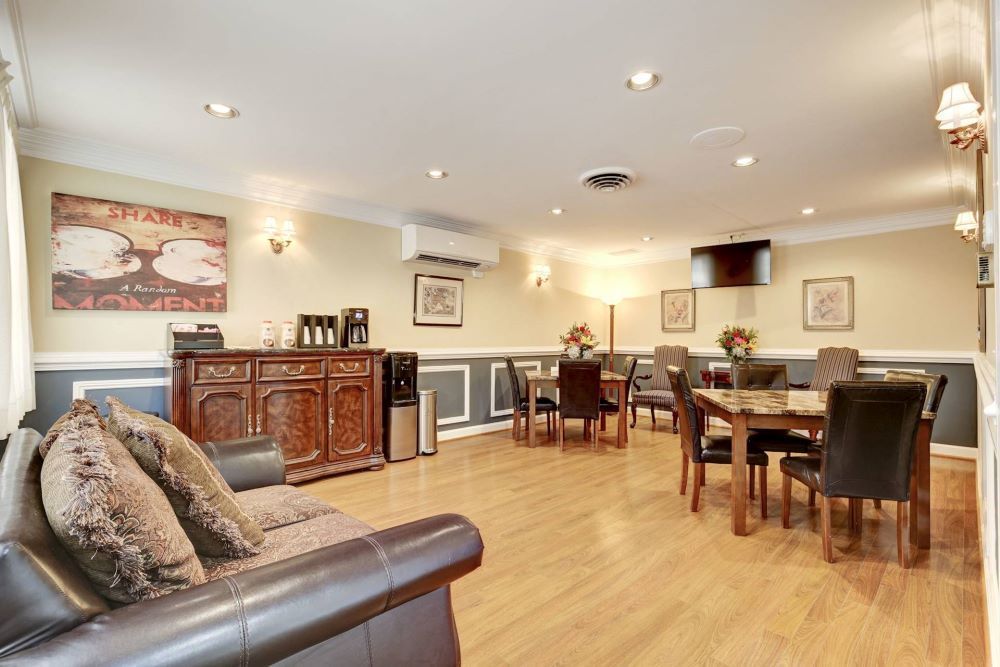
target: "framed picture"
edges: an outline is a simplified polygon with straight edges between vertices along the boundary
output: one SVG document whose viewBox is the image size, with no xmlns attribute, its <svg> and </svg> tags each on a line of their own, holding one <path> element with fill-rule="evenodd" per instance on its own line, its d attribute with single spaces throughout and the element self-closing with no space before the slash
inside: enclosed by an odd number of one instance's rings
<svg viewBox="0 0 1000 667">
<path fill-rule="evenodd" d="M 455 278 L 417 274 L 415 278 L 414 307 L 413 325 L 440 326 L 462 326 L 463 316 L 464 280 Z"/>
<path fill-rule="evenodd" d="M 803 330 L 852 330 L 854 326 L 854 285 L 853 276 L 832 278 L 803 280 Z"/>
<path fill-rule="evenodd" d="M 683 289 L 679 290 L 661 290 L 661 327 L 663 331 L 693 331 L 695 327 L 695 293 L 693 289 Z"/>
<path fill-rule="evenodd" d="M 199 312 L 225 312 L 227 308 L 227 231 L 224 217 L 53 192 L 51 200 L 51 257 L 52 307 L 59 310 L 101 310 Z"/>
</svg>

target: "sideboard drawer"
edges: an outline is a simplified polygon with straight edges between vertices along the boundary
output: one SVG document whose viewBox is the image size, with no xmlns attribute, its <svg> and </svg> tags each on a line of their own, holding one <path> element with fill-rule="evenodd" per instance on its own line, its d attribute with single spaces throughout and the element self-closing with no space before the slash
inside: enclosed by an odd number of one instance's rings
<svg viewBox="0 0 1000 667">
<path fill-rule="evenodd" d="M 239 383 L 249 381 L 251 376 L 251 365 L 249 359 L 229 359 L 209 360 L 195 359 L 194 364 L 194 384 L 201 384 Z"/>
<path fill-rule="evenodd" d="M 329 360 L 329 375 L 332 377 L 349 377 L 368 376 L 370 373 L 369 356 L 345 356 L 343 357 L 331 357 Z"/>
<path fill-rule="evenodd" d="M 293 379 L 323 379 L 325 375 L 325 360 L 321 358 L 311 357 L 301 358 L 267 359 L 257 359 L 257 378 L 258 382 L 271 381 L 281 381 Z"/>
</svg>

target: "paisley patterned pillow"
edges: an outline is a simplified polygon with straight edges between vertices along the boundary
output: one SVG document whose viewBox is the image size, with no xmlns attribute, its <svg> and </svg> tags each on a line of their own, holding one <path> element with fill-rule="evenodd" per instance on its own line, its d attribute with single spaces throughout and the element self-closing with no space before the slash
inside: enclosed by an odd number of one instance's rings
<svg viewBox="0 0 1000 667">
<path fill-rule="evenodd" d="M 106 425 L 99 412 L 97 405 L 92 401 L 85 399 L 74 399 L 70 411 L 58 418 L 39 445 L 39 454 L 45 458 L 51 446 L 70 420 L 76 419 L 83 420 L 85 425 L 98 426 L 102 429 L 106 429 Z"/>
<path fill-rule="evenodd" d="M 122 444 L 101 428 L 84 424 L 77 420 L 66 425 L 54 440 L 42 466 L 41 481 L 43 505 L 52 530 L 102 596 L 117 603 L 128 603 L 156 597 L 205 582 L 205 575 L 194 549 L 177 520 L 164 494 L 142 470 Z"/>
</svg>

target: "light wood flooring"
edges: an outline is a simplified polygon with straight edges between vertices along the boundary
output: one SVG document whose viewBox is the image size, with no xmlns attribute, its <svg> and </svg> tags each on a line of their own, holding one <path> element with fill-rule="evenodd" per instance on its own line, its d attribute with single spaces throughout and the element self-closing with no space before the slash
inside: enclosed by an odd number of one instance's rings
<svg viewBox="0 0 1000 667">
<path fill-rule="evenodd" d="M 985 665 L 982 575 L 977 526 L 974 462 L 932 458 L 932 551 L 917 551 L 913 570 L 901 570 L 895 561 L 895 503 L 885 503 L 879 512 L 866 503 L 861 537 L 848 535 L 846 502 L 834 504 L 834 565 L 822 561 L 818 508 L 807 508 L 805 487 L 795 485 L 790 530 L 780 528 L 780 473 L 772 456 L 768 520 L 760 520 L 758 501 L 752 501 L 751 535 L 740 539 L 729 532 L 729 468 L 710 465 L 699 514 L 688 511 L 688 496 L 679 496 L 680 444 L 663 419 L 653 433 L 648 419 L 640 419 L 627 451 L 613 448 L 613 418 L 598 453 L 587 450 L 579 426 L 568 428 L 572 448 L 562 453 L 542 435 L 537 449 L 512 441 L 508 431 L 441 443 L 437 455 L 388 465 L 384 471 L 345 475 L 303 485 L 304 489 L 380 529 L 446 511 L 464 514 L 480 527 L 486 547 L 483 566 L 452 586 L 465 665 L 897 665 L 902 664 Z"/>
</svg>

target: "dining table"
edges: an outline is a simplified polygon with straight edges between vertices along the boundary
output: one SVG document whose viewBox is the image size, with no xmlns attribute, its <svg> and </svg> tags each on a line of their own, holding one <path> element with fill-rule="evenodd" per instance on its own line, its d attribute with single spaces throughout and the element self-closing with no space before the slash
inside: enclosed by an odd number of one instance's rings
<svg viewBox="0 0 1000 667">
<path fill-rule="evenodd" d="M 529 370 L 525 372 L 529 404 L 527 425 L 528 433 L 528 445 L 531 449 L 536 446 L 536 399 L 539 389 L 544 387 L 558 388 L 559 384 L 558 372 Z M 612 389 L 617 390 L 618 402 L 617 448 L 627 448 L 627 419 L 626 415 L 627 401 L 622 399 L 627 396 L 627 377 L 622 374 L 601 370 L 600 386 L 602 390 Z"/>
<path fill-rule="evenodd" d="M 747 470 L 746 459 L 748 430 L 756 428 L 822 431 L 825 416 L 827 391 L 703 389 L 694 389 L 697 408 L 708 416 L 715 416 L 730 424 L 732 431 L 731 531 L 737 536 L 747 535 Z M 917 548 L 930 549 L 930 442 L 935 413 L 924 411 L 920 417 L 911 475 L 910 520 L 910 544 Z"/>
</svg>

